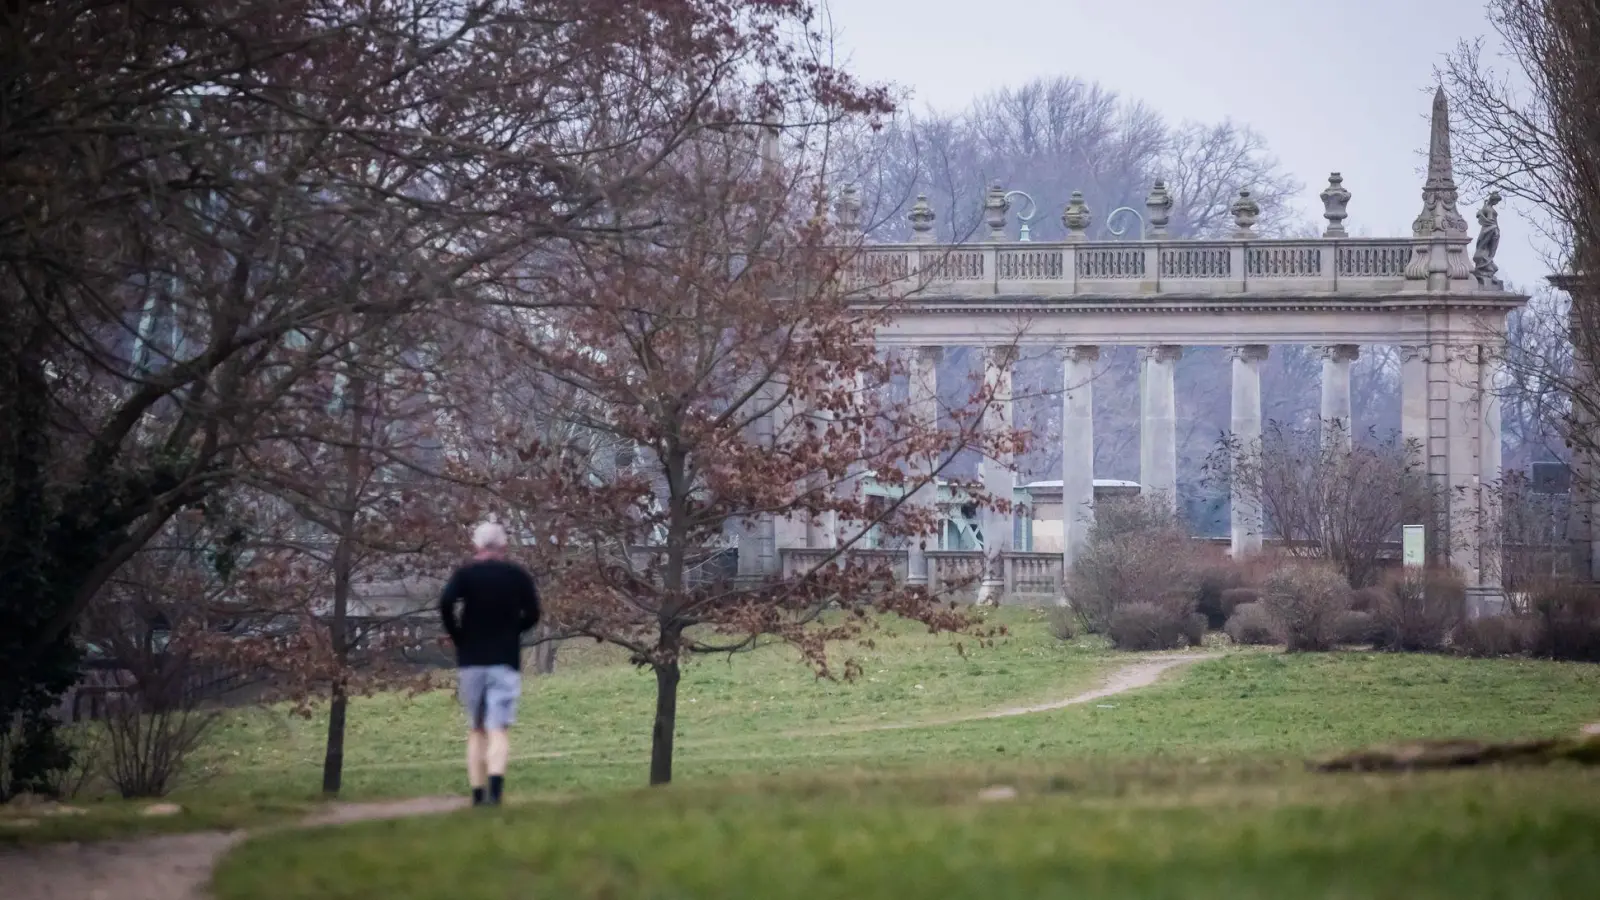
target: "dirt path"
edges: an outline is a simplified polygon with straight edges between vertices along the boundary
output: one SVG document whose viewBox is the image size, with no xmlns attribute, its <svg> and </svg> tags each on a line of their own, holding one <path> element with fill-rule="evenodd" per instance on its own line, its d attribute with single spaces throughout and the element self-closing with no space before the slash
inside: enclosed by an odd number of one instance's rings
<svg viewBox="0 0 1600 900">
<path fill-rule="evenodd" d="M 1035 714 L 1088 703 L 1152 685 L 1166 672 L 1177 667 L 1217 657 L 1214 653 L 1191 653 L 1149 658 L 1114 671 L 1100 687 L 1060 700 L 1035 705 L 1012 707 L 982 712 L 897 723 L 878 723 L 819 730 L 796 731 L 788 736 L 830 736 L 945 726 L 970 722 Z"/>
<path fill-rule="evenodd" d="M 225 852 L 248 835 L 244 831 L 218 832 L 214 831 L 100 842 L 47 844 L 0 850 L 0 878 L 4 900 L 206 900 L 210 873 Z M 1100 687 L 1063 700 L 940 719 L 805 732 L 815 736 L 927 727 L 1039 713 L 1092 702 L 1152 685 L 1168 670 L 1212 657 L 1216 654 L 1188 654 L 1149 658 L 1116 670 Z M 332 804 L 303 819 L 297 827 L 336 825 L 359 821 L 444 813 L 465 807 L 463 797 L 424 797 L 398 801 Z"/>
</svg>

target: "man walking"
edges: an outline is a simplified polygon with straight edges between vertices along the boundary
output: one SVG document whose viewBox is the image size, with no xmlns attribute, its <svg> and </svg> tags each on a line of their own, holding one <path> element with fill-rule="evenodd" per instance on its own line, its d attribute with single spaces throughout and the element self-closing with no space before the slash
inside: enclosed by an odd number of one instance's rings
<svg viewBox="0 0 1600 900">
<path fill-rule="evenodd" d="M 501 803 L 509 751 L 508 727 L 513 723 L 521 690 L 520 663 L 520 636 L 538 623 L 540 615 L 539 597 L 530 573 L 504 558 L 508 538 L 502 525 L 488 522 L 478 525 L 473 534 L 474 559 L 455 570 L 442 592 L 440 607 L 443 624 L 456 649 L 460 700 L 469 716 L 468 772 L 474 806 Z"/>
</svg>

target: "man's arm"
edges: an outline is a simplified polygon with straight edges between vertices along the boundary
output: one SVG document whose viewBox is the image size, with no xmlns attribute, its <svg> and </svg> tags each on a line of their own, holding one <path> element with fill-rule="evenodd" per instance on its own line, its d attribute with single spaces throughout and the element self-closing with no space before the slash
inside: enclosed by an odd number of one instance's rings
<svg viewBox="0 0 1600 900">
<path fill-rule="evenodd" d="M 457 642 L 459 627 L 459 622 L 456 615 L 455 605 L 461 598 L 460 571 L 456 571 L 446 583 L 442 591 L 439 606 L 443 627 L 453 642 Z"/>
<path fill-rule="evenodd" d="M 535 582 L 531 574 L 525 574 L 525 588 L 521 601 L 519 628 L 520 632 L 526 632 L 537 625 L 541 616 L 540 602 Z"/>
</svg>

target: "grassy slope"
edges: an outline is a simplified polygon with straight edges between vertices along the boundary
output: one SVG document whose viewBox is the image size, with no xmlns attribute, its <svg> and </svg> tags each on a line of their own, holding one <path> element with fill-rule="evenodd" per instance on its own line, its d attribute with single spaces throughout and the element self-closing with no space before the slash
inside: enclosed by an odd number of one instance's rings
<svg viewBox="0 0 1600 900">
<path fill-rule="evenodd" d="M 719 773 L 728 756 L 742 761 L 737 768 L 749 769 L 768 741 L 784 748 L 815 744 L 809 736 L 822 729 L 908 722 L 1067 697 L 1094 686 L 1105 673 L 1129 661 L 1086 642 L 1065 645 L 1049 636 L 1038 613 L 1004 609 L 989 614 L 1014 630 L 992 648 L 965 647 L 965 657 L 955 650 L 956 639 L 901 623 L 886 628 L 872 648 L 840 647 L 837 657 L 852 656 L 862 664 L 865 676 L 851 684 L 820 681 L 785 648 L 771 648 L 742 656 L 696 660 L 686 671 L 679 702 L 679 756 L 687 776 Z M 645 778 L 654 696 L 654 679 L 599 648 L 570 653 L 552 678 L 525 678 L 525 692 L 512 740 L 518 790 L 563 790 L 634 786 Z M 352 702 L 346 755 L 346 798 L 355 799 L 457 790 L 462 777 L 463 719 L 450 690 L 411 697 L 384 695 Z M 205 790 L 231 795 L 308 797 L 318 787 L 325 723 L 320 717 L 304 720 L 274 709 L 231 716 L 217 734 L 206 761 L 215 774 Z M 915 745 L 926 736 L 905 734 L 900 742 Z"/>
<path fill-rule="evenodd" d="M 1399 778 L 1262 774 L 1243 769 L 1167 767 L 1146 775 L 1036 766 L 982 773 L 969 766 L 905 781 L 804 780 L 636 793 L 455 815 L 451 819 L 363 824 L 334 832 L 284 833 L 253 841 L 227 859 L 215 880 L 219 900 L 272 900 L 287 896 L 322 900 L 533 897 L 594 898 L 988 898 L 1330 898 L 1587 898 L 1600 874 L 1600 772 L 1577 770 L 1451 773 Z M 1017 786 L 1020 798 L 1003 803 L 979 803 L 977 790 L 998 781 Z"/>
<path fill-rule="evenodd" d="M 730 670 L 706 666 L 690 680 L 679 785 L 669 791 L 588 792 L 554 805 L 528 796 L 541 787 L 606 788 L 642 779 L 649 682 L 599 667 L 547 682 L 530 718 L 567 757 L 521 762 L 515 771 L 524 802 L 502 811 L 275 835 L 251 842 L 227 860 L 216 881 L 220 900 L 535 896 L 586 898 L 882 897 L 1371 898 L 1588 897 L 1600 873 L 1600 772 L 1570 769 L 1384 777 L 1312 776 L 1292 762 L 1304 754 L 1389 738 L 1462 734 L 1490 737 L 1563 732 L 1600 716 L 1600 667 L 1357 653 L 1289 657 L 1246 651 L 1195 666 L 1165 683 L 1099 703 L 1023 717 L 884 731 L 801 737 L 792 732 L 826 723 L 924 719 L 1070 693 L 1130 659 L 1050 643 L 1035 623 L 1011 643 L 962 661 L 914 641 L 885 643 L 863 686 L 818 685 L 776 660 L 742 659 Z M 453 786 L 456 766 L 430 763 L 406 769 L 355 769 L 376 785 Z M 1016 786 L 1021 798 L 1001 804 L 977 803 L 977 791 L 996 782 Z M 448 725 L 413 746 L 420 756 L 453 739 Z M 624 730 L 614 738 L 600 732 L 595 721 Z M 303 779 L 306 762 L 285 763 Z"/>
<path fill-rule="evenodd" d="M 697 664 L 685 675 L 677 775 L 685 786 L 726 777 L 910 771 L 930 765 L 984 766 L 1059 760 L 1292 760 L 1306 754 L 1391 738 L 1461 734 L 1488 737 L 1567 732 L 1579 723 L 1600 719 L 1600 667 L 1524 661 L 1482 661 L 1423 656 L 1351 653 L 1289 657 L 1270 652 L 1242 651 L 1173 674 L 1160 685 L 1084 706 L 1016 718 L 871 732 L 821 733 L 871 723 L 912 723 L 1073 695 L 1134 660 L 1083 641 L 1065 645 L 1049 636 L 1039 615 L 1007 609 L 993 614 L 1014 628 L 1012 637 L 960 657 L 947 636 L 931 637 L 901 625 L 872 649 L 854 651 L 865 667 L 865 678 L 853 684 L 818 682 L 781 649 Z M 531 678 L 514 740 L 515 753 L 554 752 L 559 757 L 517 759 L 510 785 L 517 796 L 631 788 L 645 780 L 653 680 L 595 647 L 568 653 L 556 677 Z M 170 829 L 249 821 L 252 808 L 273 819 L 316 797 L 324 721 L 299 719 L 277 709 L 230 715 L 206 754 L 210 778 L 175 795 L 187 812 L 176 819 L 142 819 L 117 803 L 88 815 L 45 820 L 25 831 L 0 826 L 0 840 L 101 834 L 104 818 L 134 829 Z M 457 792 L 463 780 L 461 718 L 449 691 L 412 698 L 390 695 L 358 700 L 351 710 L 345 798 L 356 799 Z"/>
</svg>

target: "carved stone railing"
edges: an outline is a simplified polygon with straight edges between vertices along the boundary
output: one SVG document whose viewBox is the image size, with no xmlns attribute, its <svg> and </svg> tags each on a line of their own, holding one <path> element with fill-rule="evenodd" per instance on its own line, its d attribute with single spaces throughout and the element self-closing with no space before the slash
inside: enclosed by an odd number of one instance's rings
<svg viewBox="0 0 1600 900">
<path fill-rule="evenodd" d="M 1007 602 L 1040 605 L 1051 605 L 1064 594 L 1063 583 L 1063 556 L 1058 553 L 1011 552 L 1005 555 L 1005 581 L 1004 596 Z"/>
<path fill-rule="evenodd" d="M 1288 293 L 1386 293 L 1427 292 L 1427 280 L 1406 279 L 1406 268 L 1420 242 L 1415 238 L 1327 239 L 1165 240 L 1049 243 L 1023 242 L 946 245 L 913 244 L 867 245 L 854 252 L 845 270 L 850 285 L 867 294 L 927 295 L 931 299 L 989 296 L 1028 298 L 1070 297 L 1074 295 Z M 1451 290 L 1476 291 L 1472 282 L 1456 280 Z M 1464 247 L 1465 238 L 1449 242 Z"/>
<path fill-rule="evenodd" d="M 961 602 L 972 603 L 976 600 L 985 562 L 983 551 L 945 551 L 927 551 L 930 580 L 929 589 L 937 594 L 947 595 Z"/>
<path fill-rule="evenodd" d="M 1009 552 L 1003 558 L 1004 579 L 1003 602 L 1016 604 L 1051 605 L 1063 594 L 1061 554 L 1053 553 Z M 785 548 L 780 551 L 784 578 L 794 578 L 823 565 L 889 565 L 896 581 L 903 581 L 907 573 L 907 555 L 905 551 L 875 549 L 847 551 L 836 556 L 834 550 L 823 548 Z M 985 563 L 984 552 L 973 550 L 927 552 L 930 569 L 930 589 L 962 602 L 975 602 Z"/>
<path fill-rule="evenodd" d="M 839 565 L 859 565 L 875 567 L 888 566 L 896 581 L 904 581 L 908 572 L 908 553 L 902 549 L 867 549 L 851 550 L 836 555 L 836 550 L 824 548 L 781 548 L 780 554 L 783 576 L 792 579 L 825 564 Z"/>
</svg>

